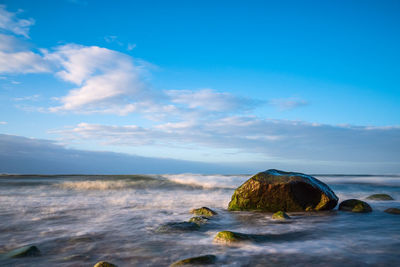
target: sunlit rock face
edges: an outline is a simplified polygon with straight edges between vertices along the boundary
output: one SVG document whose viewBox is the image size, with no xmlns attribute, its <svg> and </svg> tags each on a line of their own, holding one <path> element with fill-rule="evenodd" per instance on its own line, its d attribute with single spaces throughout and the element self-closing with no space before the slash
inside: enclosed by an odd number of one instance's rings
<svg viewBox="0 0 400 267">
<path fill-rule="evenodd" d="M 333 209 L 338 204 L 338 198 L 335 194 L 326 184 L 311 176 L 301 173 L 278 171 L 280 170 L 272 169 L 256 174 L 236 189 L 229 204 L 228 209 L 232 211 L 243 210 L 256 210 L 273 212 L 282 211 L 316 211 Z"/>
</svg>

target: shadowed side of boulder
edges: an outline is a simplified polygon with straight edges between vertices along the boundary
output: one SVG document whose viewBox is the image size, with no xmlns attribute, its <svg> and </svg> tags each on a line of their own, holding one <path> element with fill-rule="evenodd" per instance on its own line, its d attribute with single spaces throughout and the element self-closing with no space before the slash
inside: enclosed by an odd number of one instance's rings
<svg viewBox="0 0 400 267">
<path fill-rule="evenodd" d="M 281 211 L 311 211 L 328 210 L 332 209 L 337 205 L 338 199 L 332 190 L 325 184 L 313 177 L 305 174 L 292 172 L 286 172 L 272 169 L 256 174 L 239 187 L 235 191 L 229 204 L 228 209 L 232 211 L 245 210 L 254 210 L 274 212 Z"/>
<path fill-rule="evenodd" d="M 346 200 L 340 203 L 339 208 L 339 210 L 352 212 L 359 213 L 363 213 L 372 212 L 372 209 L 369 204 L 363 201 L 355 199 L 348 199 L 350 200 Z"/>
<path fill-rule="evenodd" d="M 206 265 L 213 264 L 216 262 L 217 258 L 215 255 L 204 255 L 202 256 L 194 257 L 181 260 L 177 261 L 170 265 L 171 267 L 175 266 L 190 265 Z"/>
<path fill-rule="evenodd" d="M 16 249 L 15 249 L 5 254 L 3 254 L 1 258 L 15 258 L 30 257 L 39 256 L 41 255 L 40 251 L 36 246 L 32 245 L 28 246 L 26 246 Z"/>
</svg>

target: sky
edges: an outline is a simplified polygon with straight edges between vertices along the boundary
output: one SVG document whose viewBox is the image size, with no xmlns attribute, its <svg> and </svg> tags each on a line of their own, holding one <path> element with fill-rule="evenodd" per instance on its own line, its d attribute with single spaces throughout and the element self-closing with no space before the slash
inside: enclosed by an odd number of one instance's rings
<svg viewBox="0 0 400 267">
<path fill-rule="evenodd" d="M 48 0 L 0 0 L 0 173 L 251 173 L 273 168 L 311 173 L 386 174 L 400 172 L 400 1 L 136 1 Z"/>
</svg>

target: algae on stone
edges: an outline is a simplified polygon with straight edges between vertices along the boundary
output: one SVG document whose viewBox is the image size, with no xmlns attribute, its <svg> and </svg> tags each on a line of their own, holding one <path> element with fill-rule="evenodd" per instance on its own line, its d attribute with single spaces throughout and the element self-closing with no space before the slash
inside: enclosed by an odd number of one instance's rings
<svg viewBox="0 0 400 267">
<path fill-rule="evenodd" d="M 348 199 L 350 200 L 346 200 L 340 203 L 339 208 L 339 210 L 352 212 L 359 213 L 363 213 L 372 212 L 372 209 L 369 204 L 363 201 L 355 199 Z"/>
<path fill-rule="evenodd" d="M 272 169 L 256 174 L 235 190 L 227 209 L 232 211 L 249 210 L 254 210 L 275 212 L 280 211 L 311 211 L 328 210 L 332 209 L 337 205 L 338 199 L 334 193 L 327 185 L 315 178 L 306 174 L 291 172 L 286 172 Z"/>
<path fill-rule="evenodd" d="M 170 222 L 159 226 L 156 230 L 156 232 L 163 233 L 179 232 L 194 231 L 199 229 L 200 228 L 198 224 L 193 222 Z"/>
<path fill-rule="evenodd" d="M 93 266 L 96 267 L 117 267 L 117 266 L 111 263 L 105 261 L 101 261 L 97 263 Z"/>
<path fill-rule="evenodd" d="M 272 215 L 272 219 L 277 220 L 284 220 L 291 219 L 289 215 L 288 216 L 285 212 L 281 211 L 279 211 L 277 212 Z"/>
<path fill-rule="evenodd" d="M 202 207 L 197 209 L 193 209 L 189 212 L 196 215 L 201 215 L 210 217 L 218 214 L 214 211 L 207 207 Z"/>
<path fill-rule="evenodd" d="M 191 218 L 190 217 L 189 222 L 198 224 L 199 225 L 206 224 L 209 220 L 209 218 L 204 216 L 196 216 Z"/>
<path fill-rule="evenodd" d="M 381 200 L 383 201 L 394 200 L 390 195 L 386 194 L 374 194 L 369 196 L 368 195 L 367 199 L 372 200 Z"/>
<path fill-rule="evenodd" d="M 195 257 L 189 258 L 177 261 L 170 265 L 170 267 L 186 265 L 205 265 L 214 264 L 218 258 L 214 255 L 208 254 L 210 255 L 206 255 Z"/>
<path fill-rule="evenodd" d="M 214 242 L 219 243 L 231 243 L 249 240 L 251 239 L 248 235 L 236 232 L 228 231 L 221 231 L 215 236 L 214 241 Z"/>
</svg>

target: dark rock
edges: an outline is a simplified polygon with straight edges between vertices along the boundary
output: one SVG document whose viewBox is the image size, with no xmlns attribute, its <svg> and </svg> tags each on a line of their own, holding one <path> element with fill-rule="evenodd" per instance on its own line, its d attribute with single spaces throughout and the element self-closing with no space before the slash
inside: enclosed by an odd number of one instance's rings
<svg viewBox="0 0 400 267">
<path fill-rule="evenodd" d="M 366 198 L 370 200 L 384 200 L 382 201 L 394 200 L 390 195 L 386 194 L 373 194 Z"/>
<path fill-rule="evenodd" d="M 392 214 L 400 215 L 400 209 L 396 208 L 389 208 L 384 211 L 384 212 Z"/>
<path fill-rule="evenodd" d="M 290 219 L 290 215 L 289 217 L 285 212 L 279 211 L 277 212 L 272 215 L 272 219 L 277 220 L 285 220 Z"/>
<path fill-rule="evenodd" d="M 96 267 L 117 267 L 117 266 L 111 263 L 103 261 L 101 261 L 97 263 L 93 266 Z"/>
<path fill-rule="evenodd" d="M 169 222 L 157 228 L 156 231 L 161 233 L 178 232 L 194 231 L 199 229 L 200 228 L 198 224 L 193 222 Z"/>
<path fill-rule="evenodd" d="M 243 210 L 255 210 L 275 212 L 280 211 L 310 211 L 329 210 L 334 208 L 337 204 L 338 198 L 335 194 L 327 185 L 315 178 L 306 174 L 291 172 L 285 172 L 272 169 L 256 174 L 239 187 L 235 191 L 229 204 L 228 209 L 232 211 Z"/>
<path fill-rule="evenodd" d="M 186 265 L 206 265 L 213 264 L 216 262 L 217 258 L 215 255 L 204 255 L 202 256 L 189 258 L 177 261 L 170 265 L 170 267 Z"/>
<path fill-rule="evenodd" d="M 209 218 L 204 216 L 196 216 L 191 218 L 190 217 L 189 222 L 195 223 L 199 225 L 206 224 L 209 220 Z"/>
<path fill-rule="evenodd" d="M 220 231 L 214 238 L 214 242 L 216 243 L 228 245 L 237 245 L 238 243 L 246 241 L 251 242 L 261 243 L 266 242 L 286 242 L 296 240 L 304 240 L 305 236 L 309 236 L 309 233 L 303 231 L 293 232 L 278 234 L 248 234 L 236 232 L 228 231 Z"/>
<path fill-rule="evenodd" d="M 346 200 L 340 203 L 339 208 L 339 210 L 352 212 L 361 213 L 372 212 L 372 209 L 369 204 L 360 200 L 354 199 L 348 199 L 350 200 Z"/>
<path fill-rule="evenodd" d="M 1 258 L 17 258 L 26 257 L 39 256 L 41 255 L 40 251 L 36 246 L 32 245 L 30 246 L 26 246 L 16 249 L 13 250 L 5 254 L 3 254 Z"/>
<path fill-rule="evenodd" d="M 214 211 L 207 207 L 201 207 L 203 208 L 193 209 L 189 212 L 196 215 L 201 215 L 210 217 L 218 214 Z"/>
</svg>

